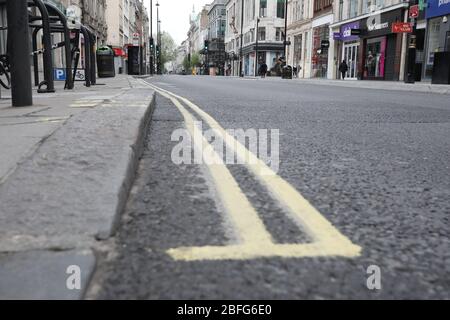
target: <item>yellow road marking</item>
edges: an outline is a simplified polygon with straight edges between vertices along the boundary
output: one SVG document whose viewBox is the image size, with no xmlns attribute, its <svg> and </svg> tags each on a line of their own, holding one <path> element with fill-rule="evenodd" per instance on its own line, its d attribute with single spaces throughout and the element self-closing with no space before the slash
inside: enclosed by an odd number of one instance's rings
<svg viewBox="0 0 450 320">
<path fill-rule="evenodd" d="M 330 256 L 358 257 L 362 248 L 354 244 L 342 234 L 326 219 L 291 185 L 270 169 L 267 165 L 229 134 L 208 114 L 188 100 L 161 88 L 148 84 L 152 88 L 170 99 L 178 108 L 185 115 L 191 116 L 187 110 L 182 106 L 179 100 L 183 102 L 202 118 L 214 130 L 220 135 L 230 149 L 234 151 L 239 158 L 244 161 L 248 168 L 269 191 L 278 202 L 287 209 L 292 220 L 315 241 L 309 244 L 275 244 L 271 241 L 255 242 L 251 240 L 258 238 L 255 234 L 247 242 L 245 237 L 240 245 L 195 247 L 171 249 L 167 252 L 174 258 L 181 260 L 245 259 L 276 256 L 285 257 Z M 227 207 L 227 212 L 232 216 L 235 223 L 240 225 L 237 230 L 241 236 L 250 233 L 251 229 L 247 229 L 246 224 L 239 222 L 249 219 L 238 204 L 237 208 Z M 221 195 L 222 201 L 231 188 L 239 188 L 233 177 L 234 184 L 224 183 L 223 177 L 215 176 L 216 187 L 223 185 Z M 254 231 L 259 233 L 266 230 L 258 227 Z M 253 207 L 250 220 L 255 220 Z M 256 220 L 262 225 L 256 213 Z M 203 137 L 203 143 L 209 144 Z M 246 198 L 244 200 L 251 206 Z"/>
<path fill-rule="evenodd" d="M 224 164 L 218 164 L 222 161 L 214 150 L 211 147 L 208 142 L 195 124 L 195 120 L 191 114 L 183 107 L 179 101 L 161 91 L 161 94 L 172 101 L 184 117 L 185 123 L 188 130 L 192 137 L 202 137 L 199 139 L 194 139 L 195 147 L 200 148 L 199 144 L 202 144 L 203 150 L 211 150 L 203 153 L 203 159 L 205 163 L 216 163 L 208 166 L 210 172 L 220 197 L 227 212 L 230 213 L 233 222 L 237 229 L 237 233 L 244 243 L 271 243 L 271 236 L 266 230 L 257 213 L 246 197 L 229 171 Z"/>
</svg>

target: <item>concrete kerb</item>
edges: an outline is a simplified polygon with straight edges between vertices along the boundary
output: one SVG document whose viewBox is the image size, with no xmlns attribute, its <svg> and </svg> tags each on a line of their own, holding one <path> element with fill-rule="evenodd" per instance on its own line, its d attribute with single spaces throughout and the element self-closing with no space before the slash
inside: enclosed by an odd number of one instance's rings
<svg viewBox="0 0 450 320">
<path fill-rule="evenodd" d="M 95 251 L 99 241 L 114 235 L 127 201 L 144 147 L 145 140 L 155 106 L 155 93 L 136 79 L 129 79 L 132 88 L 118 96 L 71 118 L 40 145 L 35 152 L 22 163 L 0 187 L 0 287 L 7 286 L 0 290 L 0 299 L 30 299 L 57 298 L 82 299 L 95 268 Z M 76 294 L 67 290 L 64 280 L 67 276 L 64 270 L 48 272 L 46 261 L 51 258 L 59 267 L 79 262 L 83 270 L 83 289 Z M 51 284 L 52 292 L 35 287 L 53 283 L 61 283 L 56 289 Z M 15 270 L 24 270 L 20 276 L 14 275 Z M 40 272 L 43 281 L 34 281 Z"/>
<path fill-rule="evenodd" d="M 414 92 L 447 95 L 450 95 L 450 85 L 439 85 L 427 83 L 422 83 L 408 84 L 397 81 L 371 81 L 367 80 L 363 81 L 353 80 L 339 80 L 317 79 L 311 79 L 295 78 L 291 80 L 275 77 L 257 78 L 252 76 L 248 76 L 243 79 L 267 81 L 284 81 L 299 85 L 305 84 L 306 85 L 331 86 L 346 88 L 361 89 L 386 90 L 391 91 Z"/>
</svg>

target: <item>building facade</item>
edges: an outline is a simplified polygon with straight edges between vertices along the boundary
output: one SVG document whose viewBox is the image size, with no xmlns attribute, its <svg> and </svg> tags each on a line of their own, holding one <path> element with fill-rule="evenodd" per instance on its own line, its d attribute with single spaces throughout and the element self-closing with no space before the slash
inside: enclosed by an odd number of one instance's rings
<svg viewBox="0 0 450 320">
<path fill-rule="evenodd" d="M 297 69 L 299 78 L 319 78 L 340 79 L 339 66 L 344 60 L 348 67 L 346 78 L 351 80 L 430 81 L 436 73 L 450 62 L 450 0 L 430 0 L 426 3 L 422 0 L 288 0 L 286 62 Z M 270 71 L 274 71 L 284 50 L 285 14 L 285 0 L 225 0 L 220 5 L 225 7 L 225 26 L 224 43 L 226 54 L 225 75 L 239 76 L 241 71 L 244 76 L 255 76 L 262 61 L 266 63 Z M 201 51 L 203 39 L 198 15 L 196 22 L 191 24 L 189 35 L 189 53 Z M 212 9 L 209 15 L 209 40 L 221 35 L 218 20 L 224 18 Z M 218 1 L 214 1 L 210 6 L 214 7 Z"/>
<path fill-rule="evenodd" d="M 437 75 L 437 70 L 448 69 L 450 61 L 450 1 L 446 0 L 428 0 L 428 6 L 426 9 L 425 20 L 422 21 L 422 27 L 426 27 L 427 31 L 424 40 L 423 66 L 422 71 L 423 78 L 428 79 L 433 78 L 433 71 Z M 449 80 L 440 83 L 445 84 L 450 84 L 450 79 L 446 78 Z M 441 64 L 442 59 L 444 59 L 444 65 Z"/>
<path fill-rule="evenodd" d="M 311 61 L 312 53 L 311 46 L 312 32 L 313 4 L 313 0 L 290 0 L 288 3 L 288 26 L 287 33 L 288 41 L 292 44 L 288 47 L 287 62 L 289 65 L 297 67 L 299 78 L 311 78 Z"/>
<path fill-rule="evenodd" d="M 208 71 L 210 75 L 224 75 L 225 71 L 225 57 L 226 59 L 224 41 L 226 25 L 226 8 L 225 6 L 226 0 L 216 0 L 211 3 L 208 15 L 208 47 L 204 54 L 206 55 L 207 65 L 209 69 Z"/>
<path fill-rule="evenodd" d="M 284 45 L 285 0 L 229 0 L 226 6 L 227 16 L 227 26 L 225 36 L 225 46 L 228 58 L 227 62 L 228 68 L 228 74 L 238 76 L 242 65 L 242 74 L 245 76 L 254 76 L 258 74 L 258 68 L 263 62 L 267 64 L 268 68 L 271 72 L 275 72 L 279 58 L 283 57 Z M 242 5 L 244 9 L 242 15 Z"/>
<path fill-rule="evenodd" d="M 208 14 L 210 9 L 210 5 L 205 5 L 200 12 L 201 13 L 196 13 L 194 7 L 190 17 L 190 27 L 187 36 L 188 36 L 187 40 L 189 51 L 188 56 L 190 61 L 194 55 L 199 55 L 201 61 L 198 66 L 193 66 L 193 74 L 203 74 L 207 68 L 206 65 L 206 57 L 201 53 L 204 48 L 204 42 L 208 39 L 209 27 L 208 29 L 209 23 Z"/>
<path fill-rule="evenodd" d="M 142 0 L 108 0 L 108 5 L 105 12 L 106 19 L 108 26 L 108 31 L 106 44 L 114 49 L 115 55 L 115 61 L 116 73 L 128 73 L 128 58 L 129 60 L 128 49 L 131 47 L 138 47 L 138 62 L 141 67 L 140 73 L 144 73 L 148 72 L 150 60 L 149 27 L 149 19 L 147 11 Z"/>
<path fill-rule="evenodd" d="M 340 61 L 345 60 L 349 67 L 348 75 L 350 79 L 371 80 L 404 80 L 405 66 L 407 47 L 407 33 L 396 33 L 393 27 L 396 23 L 408 23 L 408 13 L 409 3 L 398 0 L 343 0 L 338 3 L 334 14 L 336 21 L 331 27 L 334 41 L 333 47 L 335 56 L 333 77 L 338 78 L 337 66 Z"/>
</svg>

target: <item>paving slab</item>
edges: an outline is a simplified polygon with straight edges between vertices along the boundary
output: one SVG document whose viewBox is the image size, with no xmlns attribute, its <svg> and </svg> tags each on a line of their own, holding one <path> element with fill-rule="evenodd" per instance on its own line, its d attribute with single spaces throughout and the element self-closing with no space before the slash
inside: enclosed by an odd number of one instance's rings
<svg viewBox="0 0 450 320">
<path fill-rule="evenodd" d="M 91 247 L 96 239 L 108 238 L 114 231 L 116 220 L 127 198 L 128 193 L 141 152 L 145 133 L 153 110 L 154 92 L 146 88 L 132 88 L 100 105 L 73 116 L 60 128 L 47 138 L 31 156 L 25 159 L 0 187 L 0 251 L 4 252 L 43 249 L 65 249 Z"/>
<path fill-rule="evenodd" d="M 58 300 L 69 300 L 82 299 L 87 287 L 92 274 L 95 268 L 95 256 L 91 250 L 74 250 L 63 252 L 40 251 L 0 254 L 0 300 L 41 300 L 45 299 Z M 79 288 L 76 278 L 69 278 L 72 276 L 77 277 L 79 272 Z"/>
</svg>

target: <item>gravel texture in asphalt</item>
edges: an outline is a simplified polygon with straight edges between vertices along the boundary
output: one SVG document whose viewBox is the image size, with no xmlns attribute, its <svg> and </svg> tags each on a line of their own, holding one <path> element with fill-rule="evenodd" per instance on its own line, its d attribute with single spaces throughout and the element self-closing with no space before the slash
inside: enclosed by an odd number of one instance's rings
<svg viewBox="0 0 450 320">
<path fill-rule="evenodd" d="M 322 215 L 355 244 L 362 247 L 362 255 L 356 258 L 329 257 L 323 258 L 267 258 L 244 260 L 183 262 L 174 260 L 166 254 L 166 250 L 183 246 L 225 245 L 233 240 L 233 231 L 229 227 L 205 165 L 174 165 L 170 154 L 177 142 L 171 141 L 172 131 L 184 127 L 183 117 L 170 101 L 159 95 L 149 133 L 145 153 L 116 240 L 115 255 L 101 263 L 98 270 L 99 298 L 152 299 L 311 299 L 450 298 L 450 105 L 448 96 L 418 93 L 346 88 L 300 84 L 295 82 L 184 76 L 153 77 L 149 82 L 191 100 L 214 118 L 226 129 L 280 129 L 280 168 L 278 174 L 294 186 Z M 286 216 L 283 210 L 244 167 L 230 164 L 229 169 L 276 241 L 280 243 L 304 243 L 310 240 Z M 382 289 L 372 291 L 367 288 L 367 268 L 371 265 L 380 266 Z"/>
</svg>

